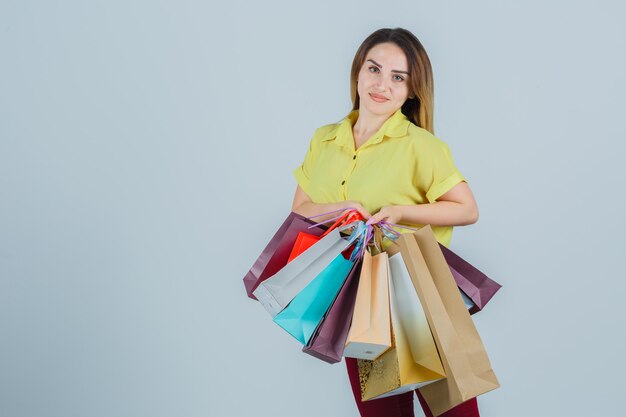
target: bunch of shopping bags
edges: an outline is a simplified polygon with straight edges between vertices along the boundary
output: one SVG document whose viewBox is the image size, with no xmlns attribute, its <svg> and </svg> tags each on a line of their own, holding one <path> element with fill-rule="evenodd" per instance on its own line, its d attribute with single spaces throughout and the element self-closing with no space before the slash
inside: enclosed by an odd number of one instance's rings
<svg viewBox="0 0 626 417">
<path fill-rule="evenodd" d="M 276 323 L 300 342 L 304 352 L 330 363 L 339 362 L 343 356 L 357 358 L 363 401 L 407 392 L 419 388 L 433 413 L 438 415 L 469 399 L 494 389 L 499 386 L 480 338 L 470 315 L 482 309 L 499 289 L 499 285 L 449 249 L 437 243 L 430 227 L 426 226 L 411 233 L 397 233 L 400 226 L 382 222 L 368 226 L 355 210 L 348 210 L 322 224 L 293 212 L 287 217 L 243 279 L 249 297 L 258 300 Z"/>
</svg>

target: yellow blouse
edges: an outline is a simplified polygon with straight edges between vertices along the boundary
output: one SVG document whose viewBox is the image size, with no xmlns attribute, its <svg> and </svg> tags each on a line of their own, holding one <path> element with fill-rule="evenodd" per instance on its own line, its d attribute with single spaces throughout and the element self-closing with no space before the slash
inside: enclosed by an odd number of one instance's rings
<svg viewBox="0 0 626 417">
<path fill-rule="evenodd" d="M 378 132 L 355 150 L 352 128 L 358 117 L 358 110 L 351 111 L 341 122 L 320 127 L 315 131 L 303 162 L 293 173 L 300 187 L 316 203 L 331 203 L 348 200 L 359 201 L 372 215 L 386 205 L 406 205 L 432 203 L 460 182 L 466 180 L 454 164 L 447 144 L 426 130 L 415 125 L 398 109 L 381 127 Z M 443 245 L 448 246 L 452 236 L 452 226 L 431 226 L 436 238 Z M 417 229 L 423 225 L 404 224 Z M 412 231 L 405 229 L 396 229 L 400 232 L 406 233 Z"/>
</svg>

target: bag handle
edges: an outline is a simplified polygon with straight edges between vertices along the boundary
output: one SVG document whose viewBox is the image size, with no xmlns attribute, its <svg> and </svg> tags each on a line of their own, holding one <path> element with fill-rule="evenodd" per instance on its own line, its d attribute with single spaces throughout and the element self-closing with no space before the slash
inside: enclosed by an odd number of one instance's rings
<svg viewBox="0 0 626 417">
<path fill-rule="evenodd" d="M 383 251 L 383 237 L 384 239 L 383 233 L 381 227 L 375 225 L 374 230 L 374 246 L 377 252 L 378 253 L 384 252 Z"/>
<path fill-rule="evenodd" d="M 356 221 L 360 221 L 364 220 L 361 214 L 355 209 L 349 209 L 335 221 L 336 222 L 327 229 L 320 237 L 323 238 L 333 230 L 341 225 L 341 226 L 345 226 L 352 223 Z"/>
</svg>

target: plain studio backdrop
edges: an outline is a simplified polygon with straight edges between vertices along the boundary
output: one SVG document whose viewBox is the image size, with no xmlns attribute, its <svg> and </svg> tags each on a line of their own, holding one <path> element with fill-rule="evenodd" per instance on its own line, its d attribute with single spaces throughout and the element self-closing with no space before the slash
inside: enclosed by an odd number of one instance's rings
<svg viewBox="0 0 626 417">
<path fill-rule="evenodd" d="M 435 134 L 449 144 L 457 166 L 468 179 L 480 207 L 480 220 L 472 226 L 456 228 L 451 247 L 500 283 L 503 288 L 475 321 L 502 386 L 479 399 L 483 417 L 619 415 L 623 396 L 625 338 L 624 199 L 626 32 L 624 6 L 618 1 L 448 1 L 350 2 L 49 1 L 0 1 L 0 415 L 4 417 L 197 416 L 358 416 L 343 363 L 329 365 L 301 352 L 299 343 L 273 323 L 260 305 L 246 297 L 241 279 L 290 210 L 296 183 L 291 173 L 302 161 L 315 127 L 340 120 L 350 110 L 349 69 L 356 49 L 368 34 L 381 27 L 405 27 L 417 35 L 430 55 L 435 75 Z"/>
</svg>

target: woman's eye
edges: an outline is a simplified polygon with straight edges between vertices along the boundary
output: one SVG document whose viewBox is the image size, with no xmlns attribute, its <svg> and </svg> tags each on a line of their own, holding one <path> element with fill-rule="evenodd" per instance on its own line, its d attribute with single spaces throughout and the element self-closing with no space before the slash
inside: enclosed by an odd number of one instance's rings
<svg viewBox="0 0 626 417">
<path fill-rule="evenodd" d="M 369 67 L 370 72 L 376 72 L 378 71 L 378 67 L 372 66 Z"/>
<path fill-rule="evenodd" d="M 396 75 L 395 78 L 397 81 L 404 81 L 404 77 L 400 76 L 401 75 Z"/>
</svg>

